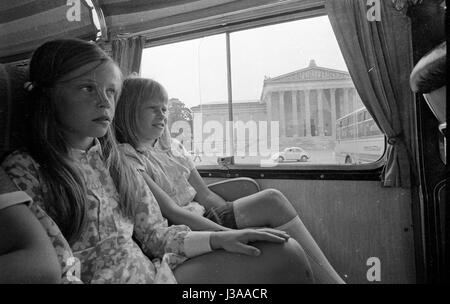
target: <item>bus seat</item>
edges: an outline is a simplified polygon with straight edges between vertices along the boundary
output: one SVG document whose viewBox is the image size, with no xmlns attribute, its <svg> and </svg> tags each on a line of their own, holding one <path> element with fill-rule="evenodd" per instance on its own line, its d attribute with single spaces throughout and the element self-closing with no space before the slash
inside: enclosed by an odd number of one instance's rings
<svg viewBox="0 0 450 304">
<path fill-rule="evenodd" d="M 24 133 L 24 121 L 26 118 L 26 113 L 27 107 L 25 95 L 26 93 L 23 87 L 28 78 L 28 61 L 23 61 L 10 64 L 0 64 L 0 161 L 9 152 L 23 145 Z"/>
<path fill-rule="evenodd" d="M 419 93 L 423 94 L 424 98 L 432 112 L 437 119 L 439 124 L 440 138 L 440 142 L 439 147 L 441 160 L 446 164 L 446 142 L 447 138 L 446 119 L 446 48 L 446 42 L 444 41 L 422 57 L 415 66 L 410 76 L 410 84 L 413 91 Z"/>
<path fill-rule="evenodd" d="M 443 124 L 446 124 L 446 42 L 444 41 L 422 57 L 412 70 L 410 77 L 410 84 L 413 91 L 424 95 L 425 100 L 440 124 L 440 129 L 443 129 Z"/>
<path fill-rule="evenodd" d="M 208 186 L 209 189 L 220 196 L 227 201 L 233 201 L 240 198 L 256 193 L 260 191 L 260 187 L 256 180 L 250 178 L 244 177 L 238 177 L 240 178 L 235 178 L 210 184 Z"/>
</svg>

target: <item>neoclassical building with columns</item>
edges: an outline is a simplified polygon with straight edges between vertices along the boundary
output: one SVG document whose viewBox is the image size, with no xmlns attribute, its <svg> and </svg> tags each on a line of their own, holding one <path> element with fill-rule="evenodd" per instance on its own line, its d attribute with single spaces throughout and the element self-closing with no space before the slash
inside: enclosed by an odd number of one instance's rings
<svg viewBox="0 0 450 304">
<path fill-rule="evenodd" d="M 245 122 L 252 121 L 275 121 L 279 121 L 279 138 L 280 148 L 291 146 L 298 146 L 308 149 L 333 149 L 336 136 L 336 119 L 364 106 L 356 91 L 350 76 L 348 72 L 318 66 L 315 61 L 311 60 L 309 65 L 305 68 L 275 77 L 264 79 L 260 100 L 254 101 L 242 101 L 233 103 L 233 120 Z M 228 104 L 224 103 L 206 104 L 190 108 L 195 113 L 202 113 L 203 125 L 208 121 L 217 121 L 225 125 L 225 121 L 228 120 Z"/>
</svg>

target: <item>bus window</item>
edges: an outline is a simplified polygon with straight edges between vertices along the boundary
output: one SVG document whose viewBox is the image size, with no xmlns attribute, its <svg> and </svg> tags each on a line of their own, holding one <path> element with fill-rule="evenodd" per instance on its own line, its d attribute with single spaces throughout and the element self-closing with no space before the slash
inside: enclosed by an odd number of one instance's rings
<svg viewBox="0 0 450 304">
<path fill-rule="evenodd" d="M 348 153 L 358 163 L 362 161 L 359 144 L 348 144 L 348 141 L 357 141 L 370 134 L 364 111 L 354 112 L 362 103 L 349 74 L 327 16 L 321 16 L 244 29 L 240 29 L 201 38 L 144 48 L 141 69 L 142 76 L 156 79 L 167 89 L 171 103 L 169 110 L 169 124 L 172 136 L 177 138 L 193 156 L 197 165 L 217 165 L 218 157 L 233 156 L 235 164 L 288 168 L 314 164 L 343 164 L 341 153 Z M 289 148 L 303 149 L 309 158 L 288 160 Z M 376 149 L 379 156 L 370 160 L 377 160 L 384 152 L 384 144 Z M 186 115 L 179 115 L 180 110 Z"/>
<path fill-rule="evenodd" d="M 169 115 L 168 119 L 170 134 L 175 138 L 191 153 L 197 165 L 216 165 L 217 158 L 226 154 L 227 145 L 224 138 L 220 138 L 224 132 L 222 128 L 228 118 L 228 108 L 226 104 L 216 107 L 210 122 L 205 121 L 204 113 L 209 111 L 210 107 L 221 103 L 223 96 L 227 95 L 225 34 L 220 34 L 149 48 L 143 50 L 141 69 L 142 76 L 154 79 L 161 83 L 167 91 L 169 98 Z M 203 129 L 201 136 L 196 133 L 198 124 Z"/>
</svg>

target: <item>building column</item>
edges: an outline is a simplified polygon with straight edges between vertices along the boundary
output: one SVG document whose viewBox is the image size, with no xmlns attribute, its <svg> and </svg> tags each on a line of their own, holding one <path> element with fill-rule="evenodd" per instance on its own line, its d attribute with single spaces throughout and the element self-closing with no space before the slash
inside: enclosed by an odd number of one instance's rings
<svg viewBox="0 0 450 304">
<path fill-rule="evenodd" d="M 306 132 L 306 136 L 309 137 L 311 136 L 311 132 L 310 107 L 309 99 L 310 95 L 310 90 L 308 89 L 306 90 L 304 90 L 305 96 L 305 114 Z"/>
<path fill-rule="evenodd" d="M 354 111 L 358 109 L 359 108 L 358 101 L 358 95 L 356 89 L 356 88 L 352 90 L 354 95 L 353 96 L 353 110 L 351 111 Z"/>
<path fill-rule="evenodd" d="M 297 91 L 291 91 L 292 97 L 292 102 L 293 120 L 293 127 L 294 129 L 293 136 L 297 137 L 299 134 L 298 114 L 298 108 Z"/>
<path fill-rule="evenodd" d="M 271 93 L 270 93 L 265 96 L 266 103 L 267 118 L 269 129 L 271 124 L 272 118 L 272 104 Z"/>
<path fill-rule="evenodd" d="M 264 99 L 266 103 L 266 110 L 267 116 L 266 114 L 267 122 L 267 128 L 266 133 L 268 138 L 270 138 L 270 136 L 274 136 L 274 134 L 271 134 L 272 128 L 271 130 L 272 116 L 272 93 L 270 92 L 271 93 L 267 93 Z M 269 142 L 266 142 L 266 147 L 268 147 Z M 279 134 L 275 135 L 278 136 L 278 135 Z"/>
<path fill-rule="evenodd" d="M 354 110 L 354 105 L 355 107 L 354 102 L 355 101 L 354 98 L 353 89 L 351 88 L 348 89 L 349 95 L 349 113 L 353 112 Z"/>
<path fill-rule="evenodd" d="M 285 116 L 284 97 L 284 91 L 279 91 L 279 102 L 280 106 L 279 109 L 280 117 L 279 115 L 280 127 L 280 137 L 285 137 L 286 135 L 286 121 Z"/>
<path fill-rule="evenodd" d="M 350 113 L 350 109 L 349 90 L 348 88 L 343 88 L 343 106 L 344 112 L 342 116 L 343 116 Z"/>
<path fill-rule="evenodd" d="M 318 89 L 317 91 L 318 103 L 318 132 L 319 136 L 324 136 L 324 124 L 323 105 L 323 91 L 322 89 Z"/>
<path fill-rule="evenodd" d="M 331 114 L 332 134 L 331 134 L 334 139 L 336 139 L 336 100 L 335 96 L 336 90 L 337 89 L 334 88 L 330 89 L 330 96 Z"/>
</svg>

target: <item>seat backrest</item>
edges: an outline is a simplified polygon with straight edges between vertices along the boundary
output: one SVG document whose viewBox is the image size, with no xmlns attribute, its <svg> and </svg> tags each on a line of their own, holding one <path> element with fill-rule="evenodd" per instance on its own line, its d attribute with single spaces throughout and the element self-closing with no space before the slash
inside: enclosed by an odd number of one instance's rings
<svg viewBox="0 0 450 304">
<path fill-rule="evenodd" d="M 208 188 L 215 193 L 220 196 L 227 201 L 233 201 L 240 198 L 256 193 L 260 191 L 260 187 L 256 180 L 250 178 L 244 177 L 240 177 L 238 178 L 228 179 L 210 184 L 208 184 Z"/>
<path fill-rule="evenodd" d="M 28 80 L 28 61 L 22 61 L 8 64 L 0 64 L 0 161 L 4 158 L 6 154 L 23 145 L 25 136 L 24 130 L 27 110 L 29 105 L 27 102 L 26 94 L 27 94 L 23 87 L 24 83 Z"/>
<path fill-rule="evenodd" d="M 415 66 L 410 77 L 410 84 L 413 91 L 424 95 L 426 101 L 433 113 L 441 124 L 446 123 L 446 86 L 447 80 L 446 69 L 446 41 L 444 41 L 422 57 Z"/>
</svg>

